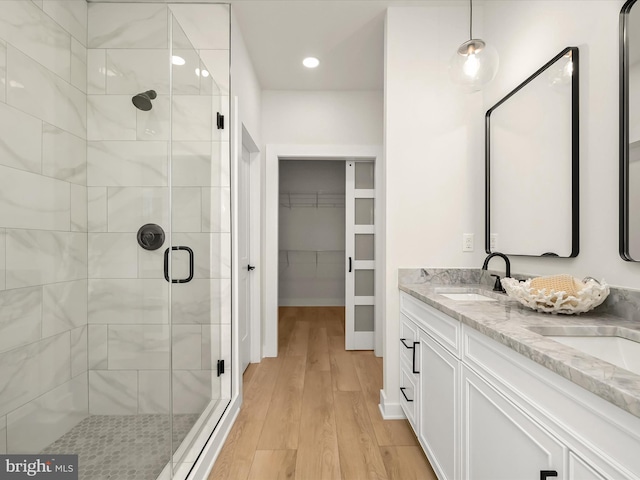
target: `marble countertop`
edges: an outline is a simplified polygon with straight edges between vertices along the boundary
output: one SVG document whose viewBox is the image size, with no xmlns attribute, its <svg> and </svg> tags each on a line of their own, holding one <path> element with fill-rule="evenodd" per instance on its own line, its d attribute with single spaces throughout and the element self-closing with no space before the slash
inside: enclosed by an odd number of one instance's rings
<svg viewBox="0 0 640 480">
<path fill-rule="evenodd" d="M 550 335 L 613 335 L 622 336 L 640 342 L 640 322 L 630 321 L 608 314 L 589 313 L 578 315 L 555 315 L 539 313 L 529 309 L 503 294 L 493 292 L 487 286 L 478 284 L 418 284 L 400 283 L 399 289 L 443 312 L 567 379 L 632 414 L 640 418 L 640 375 L 626 370 L 543 336 L 540 332 Z M 446 291 L 480 293 L 498 300 L 494 302 L 451 300 L 439 294 Z"/>
</svg>

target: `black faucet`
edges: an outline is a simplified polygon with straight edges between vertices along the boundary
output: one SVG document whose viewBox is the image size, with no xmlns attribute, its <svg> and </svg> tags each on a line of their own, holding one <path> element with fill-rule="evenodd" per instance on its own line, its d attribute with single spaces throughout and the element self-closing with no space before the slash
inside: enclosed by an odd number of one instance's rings
<svg viewBox="0 0 640 480">
<path fill-rule="evenodd" d="M 506 266 L 506 270 L 505 277 L 508 278 L 511 276 L 510 267 L 510 262 L 508 258 L 505 254 L 498 252 L 493 252 L 486 257 L 482 266 L 482 270 L 487 270 L 489 261 L 494 257 L 498 256 L 504 259 Z M 491 274 L 496 278 L 493 290 L 499 292 L 506 293 L 500 282 L 500 276 Z"/>
</svg>

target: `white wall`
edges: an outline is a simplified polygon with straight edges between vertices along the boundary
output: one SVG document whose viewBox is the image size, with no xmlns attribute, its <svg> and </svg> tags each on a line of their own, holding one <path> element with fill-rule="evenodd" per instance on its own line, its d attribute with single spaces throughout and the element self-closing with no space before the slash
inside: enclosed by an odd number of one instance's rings
<svg viewBox="0 0 640 480">
<path fill-rule="evenodd" d="M 262 91 L 245 44 L 232 7 L 231 36 L 231 83 L 232 95 L 238 97 L 239 112 L 237 114 L 240 121 L 251 135 L 257 145 L 261 145 L 261 113 Z"/>
<path fill-rule="evenodd" d="M 604 279 L 612 285 L 637 288 L 640 266 L 622 261 L 618 254 L 618 27 L 620 8 L 625 2 L 604 0 L 577 3 L 573 1 L 521 1 L 515 2 L 489 1 L 484 4 L 486 40 L 494 44 L 500 55 L 500 71 L 494 82 L 484 90 L 484 108 L 488 108 L 567 45 L 579 46 L 580 51 L 580 254 L 574 259 L 512 258 L 512 269 L 517 272 L 536 274 L 570 273 L 579 277 L 590 276 Z"/>
<path fill-rule="evenodd" d="M 484 256 L 482 242 L 484 228 L 483 195 L 484 181 L 483 118 L 481 93 L 470 94 L 461 92 L 450 82 L 447 68 L 450 56 L 467 36 L 467 6 L 446 7 L 390 8 L 387 13 L 385 48 L 385 106 L 386 250 L 385 341 L 384 387 L 388 414 L 392 415 L 399 396 L 398 370 L 398 308 L 397 269 L 404 267 L 480 267 Z M 462 233 L 475 233 L 475 253 L 462 253 Z M 479 26 L 482 13 L 480 9 L 474 9 L 474 17 Z M 482 33 L 476 26 L 477 35 Z"/>
<path fill-rule="evenodd" d="M 231 11 L 231 88 L 232 102 L 237 100 L 237 109 L 235 117 L 231 119 L 239 130 L 235 139 L 234 152 L 232 159 L 236 166 L 242 151 L 243 140 L 256 148 L 248 148 L 251 157 L 250 170 L 250 191 L 252 192 L 250 200 L 250 260 L 258 269 L 252 277 L 250 287 L 252 292 L 251 305 L 251 362 L 259 362 L 262 356 L 263 333 L 261 323 L 264 316 L 264 298 L 262 285 L 264 281 L 263 246 L 260 240 L 263 236 L 265 209 L 264 195 L 262 191 L 263 175 L 262 163 L 264 156 L 258 149 L 261 144 L 261 101 L 262 91 L 254 69 L 232 6 Z M 237 392 L 241 387 L 241 376 L 234 376 L 234 387 Z M 233 206 L 238 204 L 237 198 L 238 188 L 234 188 Z M 235 274 L 234 279 L 236 293 L 239 275 Z M 237 209 L 234 209 L 234 225 L 238 224 L 236 216 Z M 248 135 L 251 139 L 242 138 Z M 234 247 L 235 253 L 240 250 Z M 236 304 L 233 310 L 238 311 Z"/>
<path fill-rule="evenodd" d="M 262 106 L 263 143 L 268 144 L 309 144 L 378 145 L 382 144 L 383 126 L 383 97 L 381 91 L 263 91 Z"/>
<path fill-rule="evenodd" d="M 381 91 L 263 91 L 262 112 L 262 141 L 266 146 L 264 191 L 265 197 L 264 205 L 268 208 L 270 217 L 263 217 L 269 225 L 277 224 L 277 212 L 278 178 L 278 159 L 280 155 L 292 158 L 307 158 L 319 155 L 323 158 L 343 159 L 350 156 L 372 158 L 380 158 L 379 147 L 382 143 L 383 127 L 383 99 Z M 277 294 L 275 286 L 277 262 L 265 257 L 265 267 L 270 278 L 265 284 L 265 324 L 277 326 Z M 273 257 L 277 248 L 277 239 L 275 235 L 267 234 L 263 227 L 263 243 L 268 250 Z M 276 355 L 277 332 L 268 331 L 265 338 L 268 355 Z M 376 257 L 381 258 L 384 245 L 382 237 L 376 244 Z M 381 161 L 376 164 L 376 178 L 381 179 Z M 376 353 L 381 354 L 381 345 L 376 345 Z M 376 222 L 381 219 L 377 215 Z"/>
<path fill-rule="evenodd" d="M 485 111 L 566 46 L 578 46 L 580 50 L 580 255 L 573 259 L 529 258 L 512 257 L 512 271 L 539 274 L 569 273 L 581 277 L 588 275 L 604 279 L 613 285 L 637 289 L 638 265 L 622 261 L 618 254 L 618 19 L 623 0 L 582 2 L 568 1 L 489 1 L 474 12 L 474 33 L 496 47 L 500 56 L 500 69 L 496 78 L 482 93 L 465 97 L 457 94 L 447 78 L 448 57 L 466 36 L 465 26 L 458 20 L 466 15 L 465 7 L 390 8 L 387 17 L 386 60 L 386 111 L 387 277 L 386 338 L 391 341 L 385 345 L 385 392 L 390 403 L 395 402 L 397 387 L 397 319 L 397 297 L 396 276 L 398 267 L 478 267 L 483 259 L 484 195 L 483 118 Z M 476 233 L 476 253 L 464 255 L 460 250 L 460 234 L 464 231 Z"/>
</svg>

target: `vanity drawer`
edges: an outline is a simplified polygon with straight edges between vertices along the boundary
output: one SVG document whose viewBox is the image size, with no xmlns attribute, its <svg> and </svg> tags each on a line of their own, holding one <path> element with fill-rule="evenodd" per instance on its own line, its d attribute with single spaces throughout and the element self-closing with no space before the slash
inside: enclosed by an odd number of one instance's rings
<svg viewBox="0 0 640 480">
<path fill-rule="evenodd" d="M 401 314 L 406 315 L 409 319 L 414 321 L 419 327 L 427 332 L 445 348 L 459 358 L 461 350 L 461 327 L 460 322 L 428 305 L 401 291 L 400 302 L 400 306 Z"/>
<path fill-rule="evenodd" d="M 409 364 L 413 366 L 413 373 L 417 373 L 416 369 L 418 364 L 416 348 L 418 343 L 418 328 L 415 322 L 410 319 L 405 315 L 401 313 L 400 316 L 400 357 Z"/>
<path fill-rule="evenodd" d="M 417 383 L 417 377 L 411 373 L 411 365 L 401 360 L 400 377 L 400 404 L 408 420 L 415 432 L 417 432 L 418 398 L 417 397 L 418 392 Z"/>
</svg>

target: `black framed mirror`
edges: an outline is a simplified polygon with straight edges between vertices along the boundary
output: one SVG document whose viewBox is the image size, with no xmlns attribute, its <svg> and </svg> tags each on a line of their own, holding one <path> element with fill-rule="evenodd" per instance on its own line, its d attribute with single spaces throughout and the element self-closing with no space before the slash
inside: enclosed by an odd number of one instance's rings
<svg viewBox="0 0 640 480">
<path fill-rule="evenodd" d="M 620 15 L 620 152 L 620 218 L 619 251 L 620 255 L 624 260 L 636 262 L 640 261 L 640 6 L 634 6 L 637 0 L 629 0 L 623 5 Z"/>
<path fill-rule="evenodd" d="M 486 112 L 485 119 L 485 247 L 487 254 L 497 251 L 510 255 L 534 256 L 575 257 L 579 254 L 579 52 L 577 47 L 566 47 Z"/>
</svg>

